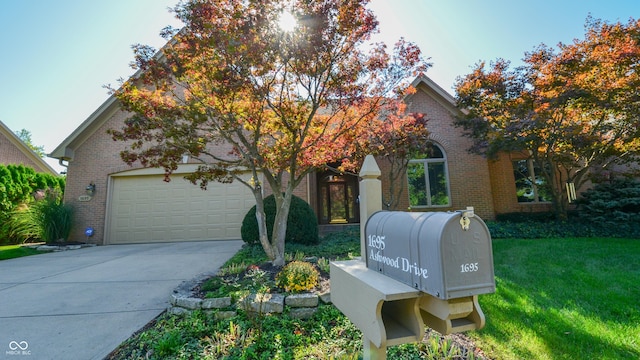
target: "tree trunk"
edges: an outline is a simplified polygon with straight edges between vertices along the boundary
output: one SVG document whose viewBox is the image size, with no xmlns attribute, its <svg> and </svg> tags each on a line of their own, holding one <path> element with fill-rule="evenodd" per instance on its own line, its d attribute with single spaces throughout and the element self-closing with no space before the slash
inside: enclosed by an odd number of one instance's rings
<svg viewBox="0 0 640 360">
<path fill-rule="evenodd" d="M 256 188 L 251 190 L 252 191 L 256 200 L 256 218 L 258 226 L 259 236 L 259 240 L 268 258 L 273 261 L 276 257 L 276 254 L 268 238 L 268 235 L 266 223 L 266 215 L 264 209 L 264 204 L 262 196 L 261 188 Z"/>
<path fill-rule="evenodd" d="M 287 222 L 291 201 L 293 189 L 291 188 L 291 184 L 289 184 L 284 194 L 274 194 L 276 201 L 276 210 L 272 238 L 272 247 L 275 253 L 275 257 L 272 262 L 273 265 L 279 267 L 284 266 L 285 258 L 284 260 L 285 250 L 285 241 L 287 226 Z"/>
</svg>

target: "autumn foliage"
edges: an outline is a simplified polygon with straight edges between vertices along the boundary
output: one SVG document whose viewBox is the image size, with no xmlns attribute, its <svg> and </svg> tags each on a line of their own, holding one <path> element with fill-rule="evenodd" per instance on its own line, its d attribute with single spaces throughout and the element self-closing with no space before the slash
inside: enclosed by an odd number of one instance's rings
<svg viewBox="0 0 640 360">
<path fill-rule="evenodd" d="M 536 164 L 547 184 L 551 185 L 553 202 L 559 217 L 566 215 L 567 200 L 565 183 L 574 183 L 578 189 L 587 181 L 600 174 L 609 174 L 623 165 L 637 163 L 640 152 L 640 49 L 640 21 L 631 19 L 626 23 L 612 24 L 588 17 L 584 39 L 576 39 L 570 44 L 560 44 L 554 49 L 543 44 L 526 54 L 522 66 L 511 70 L 509 61 L 499 59 L 488 65 L 484 62 L 478 63 L 471 73 L 458 79 L 456 86 L 458 106 L 466 111 L 466 115 L 458 119 L 457 124 L 465 128 L 474 141 L 473 151 L 493 157 L 501 152 L 515 151 L 529 156 Z"/>
<path fill-rule="evenodd" d="M 115 140 L 126 141 L 128 148 L 121 154 L 124 161 L 162 168 L 169 174 L 175 170 L 185 153 L 200 163 L 198 170 L 188 178 L 205 189 L 209 181 L 240 181 L 251 189 L 255 197 L 261 244 L 276 266 L 284 263 L 284 237 L 289 206 L 293 190 L 307 174 L 330 163 L 343 163 L 345 167 L 355 167 L 363 151 L 372 151 L 359 139 L 376 133 L 388 121 L 414 121 L 399 105 L 408 88 L 407 81 L 428 67 L 416 46 L 401 39 L 390 53 L 383 44 L 369 44 L 370 36 L 377 31 L 378 23 L 373 13 L 366 8 L 368 0 L 285 1 L 281 0 L 190 0 L 175 6 L 174 13 L 185 25 L 179 30 L 168 28 L 162 31 L 168 42 L 159 52 L 145 45 L 135 45 L 135 66 L 139 71 L 136 76 L 123 82 L 113 92 L 131 116 L 122 129 L 110 131 Z M 262 202 L 262 183 L 256 180 L 263 179 L 275 195 L 277 208 L 273 239 L 267 239 Z M 283 12 L 290 12 L 298 20 L 295 29 L 288 33 L 276 25 Z M 389 144 L 376 144 L 378 151 Z"/>
</svg>

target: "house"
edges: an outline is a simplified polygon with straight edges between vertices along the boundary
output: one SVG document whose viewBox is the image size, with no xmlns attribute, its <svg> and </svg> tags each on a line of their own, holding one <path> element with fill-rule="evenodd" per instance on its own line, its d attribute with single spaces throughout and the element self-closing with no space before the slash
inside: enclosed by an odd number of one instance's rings
<svg viewBox="0 0 640 360">
<path fill-rule="evenodd" d="M 18 165 L 22 165 L 33 168 L 36 172 L 47 173 L 58 177 L 58 173 L 37 154 L 30 148 L 3 123 L 0 120 L 0 164 L 7 165 L 11 164 Z"/>
<path fill-rule="evenodd" d="M 249 190 L 237 181 L 230 184 L 212 183 L 205 192 L 181 178 L 184 174 L 193 171 L 197 165 L 186 162 L 173 174 L 171 182 L 163 182 L 164 170 L 126 165 L 119 156 L 124 144 L 113 141 L 107 130 L 120 128 L 128 115 L 121 110 L 117 99 L 111 96 L 49 155 L 67 165 L 67 180 L 65 201 L 76 208 L 76 228 L 70 238 L 100 244 L 226 239 L 239 239 L 242 218 L 256 202 Z M 494 219 L 497 213 L 549 210 L 549 204 L 538 198 L 517 198 L 514 168 L 522 160 L 512 155 L 493 161 L 468 152 L 471 142 L 452 122 L 459 111 L 452 96 L 426 76 L 419 76 L 414 82 L 417 92 L 406 98 L 410 111 L 426 113 L 433 148 L 428 158 L 410 160 L 406 185 L 398 209 L 416 211 L 445 211 L 462 209 L 473 205 L 477 214 L 484 219 Z M 325 172 L 310 174 L 296 189 L 295 194 L 309 202 L 318 215 L 319 224 L 346 224 L 359 222 L 358 207 L 358 177 Z M 384 174 L 387 167 L 384 159 L 379 159 L 378 163 L 383 173 L 382 180 L 383 191 L 388 188 Z M 85 237 L 85 229 L 90 227 L 94 230 L 92 238 Z"/>
</svg>

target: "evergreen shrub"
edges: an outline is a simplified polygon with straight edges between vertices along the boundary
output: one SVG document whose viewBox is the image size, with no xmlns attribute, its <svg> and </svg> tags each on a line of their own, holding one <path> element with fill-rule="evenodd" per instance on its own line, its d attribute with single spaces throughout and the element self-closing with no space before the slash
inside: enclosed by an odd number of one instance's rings
<svg viewBox="0 0 640 360">
<path fill-rule="evenodd" d="M 317 219 L 315 214 L 307 202 L 298 197 L 293 194 L 291 202 L 285 239 L 285 243 L 294 243 L 306 245 L 313 245 L 319 243 L 318 232 L 318 226 Z M 253 206 L 247 213 L 244 218 L 241 228 L 241 236 L 243 241 L 248 244 L 259 244 L 259 237 L 258 226 L 256 218 L 256 206 Z M 266 217 L 268 238 L 271 242 L 276 209 L 275 198 L 272 194 L 264 198 L 264 209 Z"/>
<path fill-rule="evenodd" d="M 637 222 L 640 214 L 640 182 L 629 179 L 618 179 L 611 182 L 598 184 L 583 193 L 577 201 L 578 207 L 577 215 L 581 218 L 592 222 L 605 223 L 613 223 L 631 221 Z"/>
</svg>

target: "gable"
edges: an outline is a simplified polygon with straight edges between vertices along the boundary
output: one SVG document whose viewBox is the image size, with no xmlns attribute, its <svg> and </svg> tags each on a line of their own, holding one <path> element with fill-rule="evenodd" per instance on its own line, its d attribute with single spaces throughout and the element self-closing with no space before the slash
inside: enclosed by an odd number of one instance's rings
<svg viewBox="0 0 640 360">
<path fill-rule="evenodd" d="M 72 161 L 75 156 L 75 151 L 91 136 L 120 109 L 119 103 L 113 94 L 97 109 L 56 148 L 52 152 L 49 156 L 64 161 Z"/>
<path fill-rule="evenodd" d="M 56 176 L 59 174 L 50 166 L 37 154 L 32 150 L 9 129 L 5 124 L 0 121 L 0 164 L 11 164 L 27 166 L 33 168 L 36 172 L 47 173 Z"/>
</svg>

